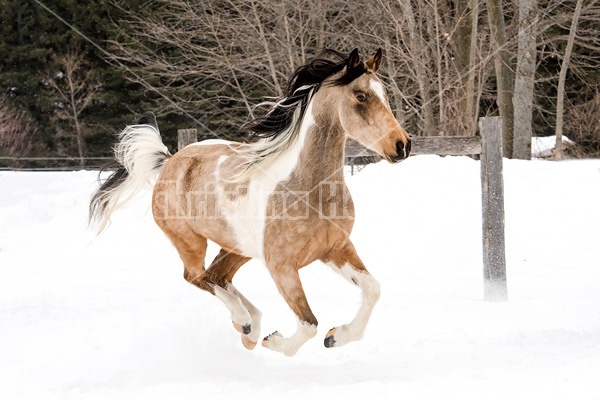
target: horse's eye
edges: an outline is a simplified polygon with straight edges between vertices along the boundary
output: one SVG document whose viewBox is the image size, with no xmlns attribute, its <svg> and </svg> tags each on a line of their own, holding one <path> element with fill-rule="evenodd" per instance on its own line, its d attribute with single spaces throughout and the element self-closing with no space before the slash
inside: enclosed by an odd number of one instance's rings
<svg viewBox="0 0 600 400">
<path fill-rule="evenodd" d="M 367 99 L 365 94 L 361 92 L 355 94 L 357 100 L 362 103 L 362 102 L 366 102 Z"/>
</svg>

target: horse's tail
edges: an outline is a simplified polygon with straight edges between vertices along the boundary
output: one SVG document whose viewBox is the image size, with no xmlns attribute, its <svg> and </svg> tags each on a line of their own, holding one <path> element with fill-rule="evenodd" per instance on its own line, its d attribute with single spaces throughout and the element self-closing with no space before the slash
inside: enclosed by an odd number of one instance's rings
<svg viewBox="0 0 600 400">
<path fill-rule="evenodd" d="M 104 181 L 92 197 L 89 207 L 89 219 L 90 225 L 96 225 L 100 234 L 109 224 L 112 213 L 123 205 L 142 189 L 150 185 L 160 172 L 163 166 L 171 155 L 162 141 L 158 128 L 155 115 L 151 112 L 146 112 L 138 120 L 136 124 L 128 126 L 119 134 L 119 140 L 114 149 L 116 170 Z"/>
</svg>

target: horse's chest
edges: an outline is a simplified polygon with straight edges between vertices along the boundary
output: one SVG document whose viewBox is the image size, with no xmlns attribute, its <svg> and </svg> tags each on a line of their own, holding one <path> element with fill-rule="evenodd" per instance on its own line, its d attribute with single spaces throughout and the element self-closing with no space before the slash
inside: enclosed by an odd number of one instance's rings
<svg viewBox="0 0 600 400">
<path fill-rule="evenodd" d="M 267 202 L 270 195 L 268 187 L 251 182 L 242 189 L 238 188 L 234 191 L 223 191 L 220 195 L 220 208 L 222 217 L 226 219 L 227 223 L 233 232 L 239 248 L 244 255 L 253 258 L 264 259 L 264 231 L 266 220 L 266 216 Z"/>
<path fill-rule="evenodd" d="M 265 247 L 288 254 L 296 252 L 309 253 L 316 252 L 348 237 L 354 221 L 354 210 L 352 200 L 346 187 L 337 187 L 315 188 L 311 190 L 293 190 L 280 184 L 276 185 L 269 184 L 264 181 L 250 181 L 247 185 L 231 187 L 224 186 L 220 191 L 221 214 L 233 232 L 241 252 L 246 256 L 265 260 Z"/>
</svg>

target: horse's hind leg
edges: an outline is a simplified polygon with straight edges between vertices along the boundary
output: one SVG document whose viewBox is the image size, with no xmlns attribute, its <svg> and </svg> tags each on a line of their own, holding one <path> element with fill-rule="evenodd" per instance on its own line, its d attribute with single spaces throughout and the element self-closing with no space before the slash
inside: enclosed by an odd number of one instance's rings
<svg viewBox="0 0 600 400">
<path fill-rule="evenodd" d="M 203 276 L 205 272 L 204 263 L 207 246 L 207 240 L 204 236 L 198 235 L 190 231 L 186 231 L 185 234 L 179 234 L 171 229 L 167 224 L 158 224 L 167 236 L 168 236 L 178 252 L 180 257 L 184 264 L 184 277 L 187 281 L 204 290 L 210 290 L 210 288 L 203 284 Z"/>
<path fill-rule="evenodd" d="M 171 239 L 177 250 L 184 264 L 184 278 L 190 283 L 201 289 L 209 292 L 222 301 L 230 311 L 234 327 L 242 334 L 242 342 L 246 348 L 253 349 L 260 338 L 260 326 L 261 314 L 259 310 L 242 295 L 233 285 L 231 280 L 240 267 L 251 259 L 222 249 L 207 270 L 204 266 L 204 259 L 206 254 L 207 238 L 189 232 L 185 235 L 170 235 L 170 230 L 166 227 L 162 228 Z"/>
<path fill-rule="evenodd" d="M 297 269 L 292 267 L 279 268 L 271 269 L 271 274 L 281 294 L 298 318 L 298 327 L 296 333 L 288 338 L 284 338 L 280 333 L 276 332 L 266 337 L 262 342 L 263 346 L 282 353 L 288 356 L 294 355 L 305 342 L 315 336 L 317 332 L 317 321 L 308 304 L 300 279 Z"/>
<path fill-rule="evenodd" d="M 362 291 L 362 303 L 355 317 L 350 323 L 331 329 L 326 336 L 324 343 L 325 347 L 340 347 L 352 341 L 362 339 L 367 324 L 369 320 L 374 307 L 378 300 L 380 295 L 380 287 L 378 282 L 371 276 L 358 256 L 352 243 L 349 240 L 343 249 L 330 253 L 327 257 L 322 260 L 339 272 L 346 279 L 359 287 Z"/>
<path fill-rule="evenodd" d="M 251 303 L 236 289 L 232 283 L 233 277 L 240 267 L 251 259 L 222 249 L 206 271 L 203 277 L 203 282 L 210 287 L 213 294 L 223 302 L 230 311 L 233 324 L 235 329 L 242 334 L 242 343 L 248 349 L 253 349 L 256 345 L 260 336 L 260 328 L 261 312 Z"/>
</svg>

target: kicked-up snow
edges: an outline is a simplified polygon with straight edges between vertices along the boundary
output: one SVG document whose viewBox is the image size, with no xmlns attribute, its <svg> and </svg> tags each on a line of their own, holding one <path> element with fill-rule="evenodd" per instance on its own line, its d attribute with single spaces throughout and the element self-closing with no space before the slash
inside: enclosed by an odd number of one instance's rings
<svg viewBox="0 0 600 400">
<path fill-rule="evenodd" d="M 0 399 L 366 399 L 599 399 L 600 391 L 600 160 L 550 162 L 504 160 L 508 288 L 508 303 L 483 302 L 479 162 L 466 157 L 415 156 L 398 165 L 373 164 L 348 180 L 358 212 L 352 239 L 367 267 L 381 284 L 382 294 L 363 340 L 341 348 L 325 349 L 323 339 L 330 328 L 350 321 L 359 307 L 360 292 L 326 267 L 315 262 L 301 272 L 309 302 L 320 323 L 318 334 L 291 359 L 259 346 L 251 352 L 244 349 L 223 303 L 183 281 L 183 268 L 175 250 L 151 219 L 149 191 L 114 214 L 112 225 L 98 238 L 87 227 L 87 205 L 96 184 L 97 172 L 0 172 Z M 296 322 L 261 264 L 253 261 L 242 268 L 234 280 L 238 288 L 263 312 L 262 334 L 294 332 Z M 209 258 L 218 252 L 213 245 Z"/>
</svg>

